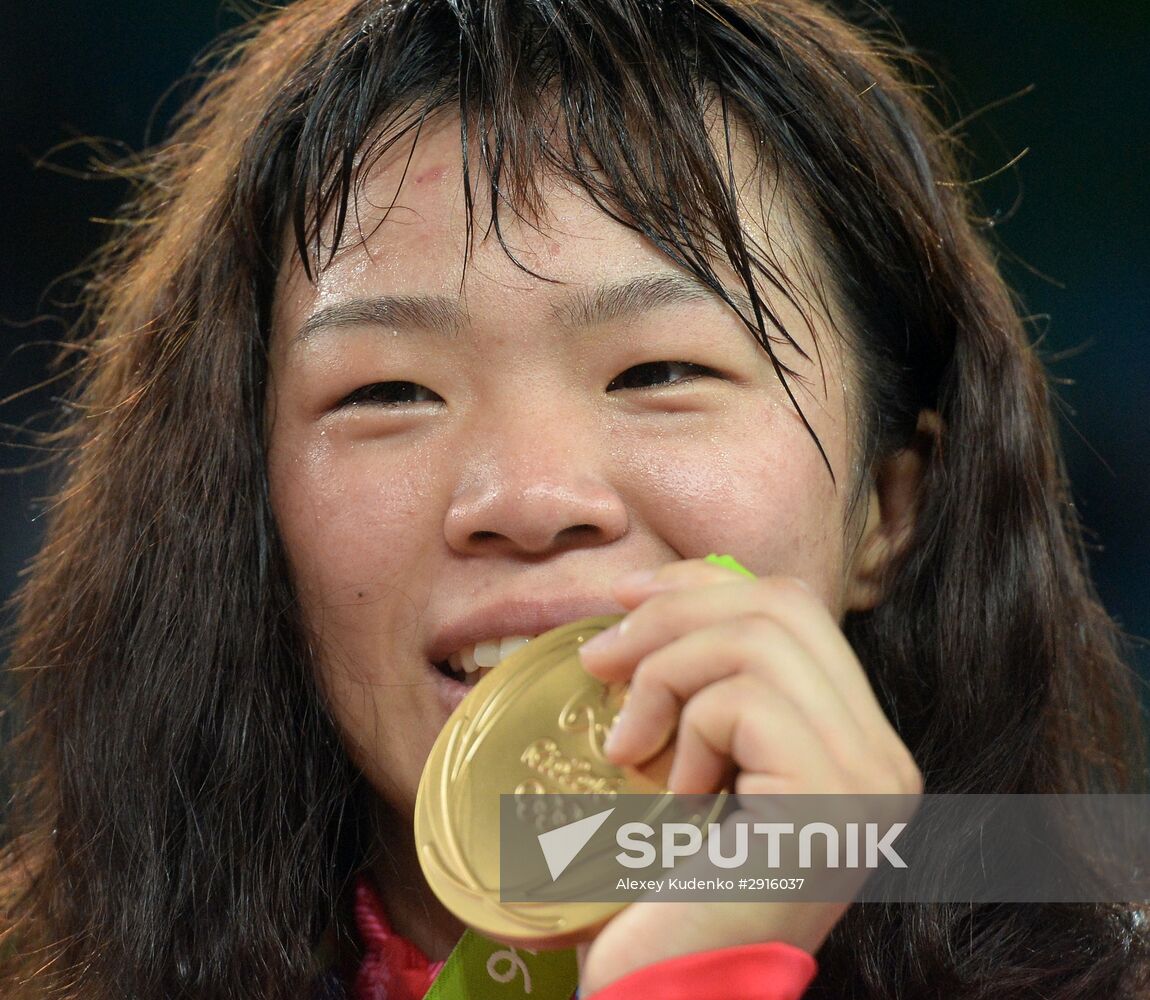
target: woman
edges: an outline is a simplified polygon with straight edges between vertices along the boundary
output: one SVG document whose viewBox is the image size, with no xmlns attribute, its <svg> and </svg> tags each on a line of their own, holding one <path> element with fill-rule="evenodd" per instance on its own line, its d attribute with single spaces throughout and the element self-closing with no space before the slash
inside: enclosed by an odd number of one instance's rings
<svg viewBox="0 0 1150 1000">
<path fill-rule="evenodd" d="M 1049 792 L 1130 788 L 1141 772 L 1132 696 L 1110 624 L 1086 580 L 1048 413 L 1044 376 L 982 241 L 936 125 L 879 46 L 813 4 L 355 2 L 303 2 L 269 14 L 231 47 L 153 166 L 93 288 L 75 421 L 60 433 L 71 454 L 44 548 L 23 591 L 14 665 L 24 676 L 30 774 L 23 827 L 11 850 L 10 993 L 62 996 L 305 996 L 316 987 L 320 936 L 354 957 L 360 947 L 345 908 L 353 880 L 379 891 L 379 914 L 434 960 L 459 932 L 412 871 L 409 816 L 419 769 L 477 642 L 526 636 L 594 611 L 632 609 L 630 629 L 584 659 L 600 676 L 643 677 L 611 752 L 635 761 L 675 719 L 667 693 L 683 700 L 675 788 L 708 788 L 731 766 L 743 790 Z M 774 940 L 818 955 L 811 996 L 1134 996 L 1146 946 L 1121 907 L 818 907 L 805 925 L 786 909 L 625 911 L 584 955 L 584 992 L 689 952 Z M 693 558 L 712 550 L 736 552 L 762 579 L 744 582 Z"/>
</svg>

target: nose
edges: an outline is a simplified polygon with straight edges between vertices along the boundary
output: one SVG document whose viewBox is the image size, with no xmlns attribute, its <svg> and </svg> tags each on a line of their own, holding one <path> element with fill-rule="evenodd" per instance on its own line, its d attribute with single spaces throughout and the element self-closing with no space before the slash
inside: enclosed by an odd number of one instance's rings
<svg viewBox="0 0 1150 1000">
<path fill-rule="evenodd" d="M 575 548 L 605 545 L 625 535 L 629 525 L 628 511 L 622 497 L 610 483 L 608 442 L 578 421 L 563 420 L 553 412 L 541 421 L 522 411 L 517 415 L 486 421 L 484 429 L 471 437 L 467 458 L 461 458 L 459 481 L 446 513 L 444 529 L 447 544 L 460 553 L 474 555 L 487 553 L 537 556 Z"/>
</svg>

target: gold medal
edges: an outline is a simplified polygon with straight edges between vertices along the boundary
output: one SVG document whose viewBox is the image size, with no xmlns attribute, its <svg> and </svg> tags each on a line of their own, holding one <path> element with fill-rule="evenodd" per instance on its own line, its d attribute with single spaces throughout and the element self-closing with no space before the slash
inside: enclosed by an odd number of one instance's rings
<svg viewBox="0 0 1150 1000">
<path fill-rule="evenodd" d="M 530 812 L 532 797 L 543 794 L 614 797 L 623 794 L 663 793 L 674 750 L 673 743 L 655 748 L 641 768 L 620 768 L 607 761 L 603 751 L 606 736 L 626 697 L 625 684 L 605 685 L 584 671 L 577 651 L 583 643 L 620 620 L 621 616 L 600 616 L 556 627 L 510 655 L 479 681 L 452 714 L 433 746 L 422 775 L 415 808 L 415 838 L 424 876 L 442 903 L 463 922 L 488 937 L 514 945 L 560 947 L 591 939 L 625 902 L 501 902 L 500 897 L 500 794 L 515 794 Z M 691 821 L 702 828 L 721 813 L 725 796 L 721 795 Z M 709 555 L 705 560 L 748 575 L 753 575 L 729 556 Z M 582 817 L 548 815 L 551 828 Z M 663 806 L 655 806 L 649 817 L 655 820 Z"/>
<path fill-rule="evenodd" d="M 662 792 L 669 750 L 641 772 L 616 767 L 602 754 L 606 735 L 624 701 L 626 685 L 605 685 L 584 671 L 577 654 L 581 644 L 619 620 L 618 616 L 604 616 L 575 622 L 549 631 L 513 653 L 477 683 L 452 714 L 433 747 L 421 778 L 415 809 L 415 837 L 426 880 L 444 905 L 465 923 L 491 938 L 518 945 L 562 946 L 591 938 L 624 903 L 502 903 L 499 889 L 500 793 L 511 793 L 525 798 L 540 794 L 615 795 Z"/>
</svg>

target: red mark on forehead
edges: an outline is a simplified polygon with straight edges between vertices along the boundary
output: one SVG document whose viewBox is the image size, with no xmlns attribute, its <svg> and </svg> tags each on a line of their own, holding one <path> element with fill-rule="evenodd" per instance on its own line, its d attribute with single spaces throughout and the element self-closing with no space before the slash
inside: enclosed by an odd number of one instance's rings
<svg viewBox="0 0 1150 1000">
<path fill-rule="evenodd" d="M 436 182 L 442 180 L 446 172 L 447 168 L 441 165 L 429 169 L 422 172 L 415 176 L 414 181 L 415 185 L 421 185 Z"/>
</svg>

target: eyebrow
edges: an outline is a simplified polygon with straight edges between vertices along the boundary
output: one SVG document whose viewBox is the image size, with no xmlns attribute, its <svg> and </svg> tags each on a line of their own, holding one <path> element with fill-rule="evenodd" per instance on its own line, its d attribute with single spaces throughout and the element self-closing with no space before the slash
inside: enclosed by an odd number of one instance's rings
<svg viewBox="0 0 1150 1000">
<path fill-rule="evenodd" d="M 308 317 L 293 340 L 293 344 L 302 343 L 318 333 L 351 327 L 372 326 L 405 327 L 425 330 L 448 337 L 456 334 L 466 321 L 466 314 L 459 302 L 443 296 L 413 295 L 387 295 L 376 297 L 355 299 L 320 308 Z"/>
<path fill-rule="evenodd" d="M 580 290 L 555 305 L 552 316 L 562 326 L 569 328 L 594 325 L 631 317 L 665 306 L 701 301 L 722 301 L 719 295 L 698 277 L 690 273 L 669 272 L 642 275 L 620 283 L 604 284 L 590 290 Z"/>
<path fill-rule="evenodd" d="M 722 298 L 698 277 L 690 273 L 667 272 L 640 275 L 622 282 L 606 283 L 589 290 L 580 290 L 557 302 L 552 309 L 552 318 L 561 327 L 572 330 L 636 316 L 665 306 L 710 300 L 721 302 Z M 468 321 L 466 310 L 458 300 L 436 295 L 386 295 L 355 299 L 319 308 L 307 318 L 292 341 L 294 346 L 318 334 L 349 327 L 378 326 L 415 329 L 446 337 L 456 336 Z M 748 308 L 745 295 L 728 291 L 737 308 Z"/>
</svg>

